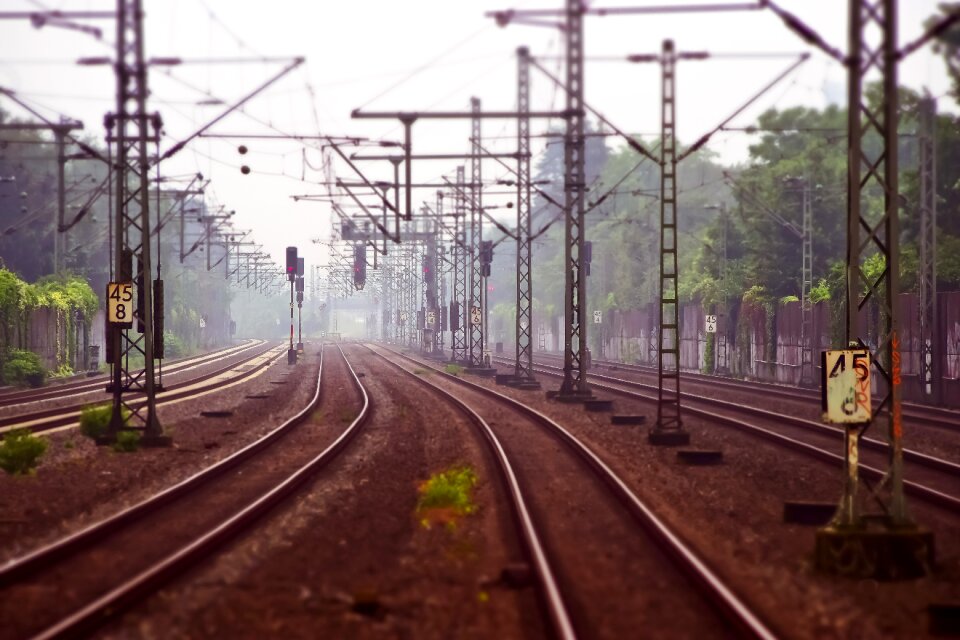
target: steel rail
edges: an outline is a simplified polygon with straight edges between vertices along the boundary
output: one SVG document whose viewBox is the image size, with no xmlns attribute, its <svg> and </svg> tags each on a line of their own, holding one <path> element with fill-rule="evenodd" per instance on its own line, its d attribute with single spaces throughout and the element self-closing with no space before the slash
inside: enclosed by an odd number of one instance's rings
<svg viewBox="0 0 960 640">
<path fill-rule="evenodd" d="M 434 390 L 445 398 L 470 420 L 483 436 L 491 449 L 505 483 L 522 541 L 532 562 L 539 585 L 539 590 L 556 636 L 567 640 L 571 640 L 577 637 L 565 602 L 547 555 L 512 466 L 502 445 L 487 422 L 463 401 L 444 389 L 414 374 L 367 345 L 363 345 L 372 353 L 417 381 L 421 384 Z"/>
<path fill-rule="evenodd" d="M 506 395 L 447 373 L 441 370 L 436 370 L 447 379 L 511 406 L 559 438 L 578 455 L 582 458 L 664 550 L 679 566 L 710 601 L 723 617 L 735 625 L 744 636 L 772 640 L 778 637 L 750 608 L 738 595 L 734 593 L 697 553 L 693 550 L 631 490 L 627 484 L 589 447 L 565 428 L 544 414 Z M 416 359 L 388 348 L 393 354 L 420 365 L 425 364 Z"/>
<path fill-rule="evenodd" d="M 844 463 L 844 456 L 815 446 L 765 428 L 731 417 L 686 405 L 684 412 L 745 431 L 826 461 Z M 956 513 L 960 513 L 960 497 L 953 496 L 916 482 L 904 480 L 904 486 L 907 492 L 938 506 L 943 507 Z M 737 411 L 764 413 L 779 420 L 796 420 L 821 427 L 825 426 L 811 421 L 805 421 L 785 415 L 685 393 L 684 396 L 694 401 L 709 404 L 722 403 Z M 958 465 L 951 462 L 916 452 L 904 451 L 904 458 L 955 475 Z M 614 386 L 598 383 L 594 387 L 648 402 L 656 402 L 657 398 Z M 882 480 L 885 475 L 884 471 L 860 462 L 859 467 L 863 475 L 875 480 Z M 632 381 L 622 380 L 594 374 L 593 378 L 597 380 L 607 380 L 615 384 L 648 388 L 652 386 Z M 543 365 L 537 365 L 539 372 L 558 377 L 562 374 L 550 370 Z M 871 440 L 864 438 L 865 443 Z"/>
<path fill-rule="evenodd" d="M 351 365 L 337 345 L 355 384 L 363 399 L 363 405 L 358 415 L 336 440 L 312 459 L 236 513 L 97 599 L 37 635 L 35 639 L 70 638 L 88 634 L 108 620 L 158 590 L 173 578 L 188 570 L 217 551 L 224 543 L 252 527 L 260 517 L 281 503 L 323 467 L 335 458 L 369 419 L 372 405 L 369 396 Z M 321 363 L 313 396 L 305 408 L 265 436 L 217 464 L 106 521 L 97 524 L 72 537 L 83 536 L 88 539 L 97 535 L 92 529 L 106 525 L 108 529 L 120 522 L 123 527 L 154 511 L 160 506 L 182 496 L 259 452 L 303 422 L 316 408 L 319 402 L 322 377 L 322 350 Z M 7 567 L 0 577 L 6 576 Z"/>
<path fill-rule="evenodd" d="M 83 408 L 90 404 L 89 402 L 0 418 L 0 434 L 25 426 L 35 433 L 71 425 L 80 417 Z M 159 405 L 200 394 L 223 383 L 217 383 L 194 389 L 190 387 L 225 374 L 250 361 L 265 356 L 278 347 L 269 345 L 268 347 L 241 360 L 188 380 L 183 381 L 171 386 L 158 394 L 157 403 Z M 241 380 L 256 373 L 276 360 L 282 354 L 278 353 L 271 358 L 265 360 L 250 370 L 238 373 L 232 381 Z M 41 424 L 31 424 L 39 421 L 46 421 Z M 143 395 L 135 394 L 134 399 Z"/>
<path fill-rule="evenodd" d="M 808 401 L 813 400 L 819 402 L 821 393 L 817 390 L 795 388 L 780 384 L 768 382 L 740 380 L 717 375 L 683 371 L 681 375 L 686 379 L 698 382 L 708 383 L 714 386 L 740 390 L 761 391 L 767 395 L 779 397 L 795 401 Z M 903 402 L 904 417 L 931 426 L 950 429 L 960 429 L 960 411 L 914 403 Z M 615 370 L 635 371 L 642 374 L 655 375 L 656 371 L 655 367 L 640 364 L 622 363 L 606 360 L 593 360 L 594 367 L 604 367 Z M 561 357 L 554 354 L 539 353 L 537 357 L 554 358 Z"/>
<path fill-rule="evenodd" d="M 72 379 L 45 387 L 33 389 L 22 389 L 16 388 L 9 391 L 0 392 L 0 404 L 7 406 L 15 404 L 22 404 L 51 397 L 59 397 L 81 392 L 85 389 L 95 390 L 102 387 L 104 382 L 108 382 L 109 374 L 105 373 L 89 377 L 84 374 L 79 374 Z M 195 366 L 245 351 L 264 343 L 251 340 L 239 345 L 234 345 L 203 354 L 165 361 L 164 374 L 170 374 L 178 372 L 190 366 Z"/>
</svg>

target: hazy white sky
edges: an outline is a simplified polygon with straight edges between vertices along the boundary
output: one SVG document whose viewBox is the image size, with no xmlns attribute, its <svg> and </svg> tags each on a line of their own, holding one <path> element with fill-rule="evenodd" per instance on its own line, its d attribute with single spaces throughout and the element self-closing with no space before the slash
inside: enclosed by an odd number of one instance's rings
<svg viewBox="0 0 960 640">
<path fill-rule="evenodd" d="M 558 71 L 562 40 L 554 29 L 517 25 L 499 28 L 483 13 L 500 8 L 558 8 L 562 3 L 533 0 L 350 0 L 272 0 L 266 3 L 237 0 L 145 0 L 147 55 L 208 61 L 150 72 L 150 110 L 162 112 L 167 136 L 163 150 L 217 116 L 225 107 L 203 105 L 212 95 L 229 104 L 277 72 L 283 62 L 227 63 L 228 59 L 305 56 L 305 64 L 215 127 L 216 132 L 250 134 L 272 133 L 350 135 L 398 139 L 401 131 L 394 121 L 350 120 L 351 109 L 391 110 L 468 109 L 470 96 L 480 96 L 486 109 L 512 109 L 515 105 L 515 49 L 524 44 Z M 210 179 L 214 199 L 235 212 L 238 226 L 249 227 L 279 262 L 286 244 L 298 244 L 311 262 L 323 261 L 325 249 L 308 241 L 327 235 L 331 215 L 325 204 L 294 203 L 289 195 L 320 192 L 320 151 L 292 141 L 246 141 L 250 154 L 240 157 L 237 140 L 200 139 L 161 167 L 167 176 L 200 172 Z M 84 121 L 88 132 L 102 138 L 103 114 L 115 108 L 113 77 L 109 67 L 77 67 L 77 57 L 110 55 L 109 45 L 86 34 L 59 28 L 34 29 L 27 21 L 0 21 L 0 85 L 16 92 L 50 118 L 62 114 Z M 586 56 L 621 58 L 627 54 L 659 51 L 663 38 L 674 38 L 678 50 L 720 53 L 798 53 L 808 49 L 770 11 L 671 16 L 587 17 Z M 678 134 L 687 143 L 712 128 L 789 64 L 788 58 L 730 59 L 681 63 L 678 72 Z M 595 60 L 587 65 L 586 99 L 625 131 L 655 134 L 659 128 L 659 72 L 655 66 Z M 814 51 L 811 60 L 732 123 L 747 126 L 765 109 L 800 104 L 817 107 L 845 99 L 844 73 L 839 64 Z M 801 17 L 835 47 L 846 49 L 846 0 L 780 0 L 780 5 Z M 469 121 L 421 121 L 414 126 L 414 152 L 467 152 Z M 943 62 L 926 47 L 901 64 L 901 84 L 943 95 L 949 87 Z M 116 3 L 110 0 L 1 0 L 0 10 L 111 10 Z M 900 42 L 905 45 L 923 33 L 922 22 L 936 11 L 937 0 L 900 0 Z M 709 146 L 727 160 L 742 161 L 750 138 L 741 132 L 717 135 Z M 534 109 L 562 108 L 564 95 L 538 74 L 533 75 Z M 504 136 L 488 145 L 502 151 L 513 151 L 515 124 L 487 121 L 484 136 Z M 417 180 L 435 181 L 454 172 L 455 163 L 425 162 L 415 166 Z M 672 0 L 594 0 L 593 7 L 670 4 Z M 362 164 L 375 179 L 391 176 L 388 162 Z M 488 160 L 484 176 L 501 177 L 507 171 Z M 114 41 L 112 20 L 93 23 L 104 28 L 104 41 Z M 4 99 L 1 106 L 19 116 L 26 115 Z M 253 172 L 242 176 L 239 165 L 249 164 Z M 348 168 L 339 166 L 338 175 L 350 177 Z M 947 98 L 940 106 L 953 109 Z"/>
</svg>

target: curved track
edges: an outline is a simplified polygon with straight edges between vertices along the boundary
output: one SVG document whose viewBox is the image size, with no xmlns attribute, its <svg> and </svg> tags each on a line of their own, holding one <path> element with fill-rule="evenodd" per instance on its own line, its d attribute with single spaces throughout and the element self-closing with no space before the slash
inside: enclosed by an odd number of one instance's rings
<svg viewBox="0 0 960 640">
<path fill-rule="evenodd" d="M 0 601 L 12 607 L 18 598 L 44 591 L 44 585 L 70 582 L 70 577 L 86 570 L 108 573 L 98 591 L 79 594 L 62 588 L 49 593 L 48 620 L 19 620 L 17 628 L 11 624 L 16 620 L 7 609 L 8 630 L 41 638 L 75 637 L 88 634 L 110 618 L 158 590 L 165 583 L 216 552 L 220 546 L 238 534 L 252 528 L 257 519 L 286 498 L 336 456 L 365 423 L 372 411 L 369 397 L 353 369 L 346 363 L 364 405 L 349 426 L 317 455 L 289 444 L 285 453 L 283 444 L 319 405 L 323 365 L 322 359 L 314 393 L 308 405 L 267 435 L 212 466 L 138 504 L 55 543 L 9 562 L 0 569 Z M 312 456 L 288 473 L 291 449 L 299 456 Z M 159 526 L 168 527 L 160 536 L 155 529 Z"/>
<path fill-rule="evenodd" d="M 206 393 L 243 380 L 259 372 L 271 364 L 285 352 L 280 347 L 272 346 L 268 343 L 261 343 L 251 349 L 252 353 L 241 352 L 240 357 L 225 357 L 229 363 L 207 372 L 171 385 L 164 390 L 156 394 L 156 402 L 158 406 Z M 61 428 L 77 426 L 80 413 L 85 406 L 102 402 L 103 397 L 60 407 L 29 412 L 11 416 L 0 418 L 0 434 L 14 429 L 27 428 L 34 432 L 43 432 Z M 199 364 L 192 364 L 181 370 L 185 371 L 200 366 Z M 243 371 L 237 367 L 248 367 Z M 83 395 L 91 392 L 78 392 Z M 210 364 L 211 360 L 203 363 Z"/>
<path fill-rule="evenodd" d="M 683 371 L 681 375 L 683 380 L 692 382 L 698 385 L 708 385 L 713 388 L 742 392 L 757 393 L 768 397 L 809 404 L 820 402 L 820 390 L 800 388 L 766 382 L 741 380 L 724 376 Z M 912 424 L 960 431 L 960 411 L 943 407 L 939 407 L 912 402 L 903 402 L 903 417 Z M 602 368 L 612 371 L 623 370 L 656 378 L 657 368 L 648 365 L 630 364 L 604 360 L 593 360 L 593 366 L 596 370 Z M 553 354 L 537 353 L 536 358 L 541 361 L 550 360 L 555 362 L 563 358 Z"/>
<path fill-rule="evenodd" d="M 777 444 L 829 462 L 843 464 L 843 456 L 835 452 L 838 446 L 826 447 L 840 442 L 841 429 L 792 416 L 683 392 L 684 412 L 770 440 Z M 910 467 L 908 475 L 923 477 L 923 482 L 905 481 L 904 485 L 907 492 L 930 503 L 960 514 L 960 496 L 955 492 L 960 483 L 960 465 L 947 460 L 905 449 L 903 458 Z M 637 400 L 656 403 L 656 386 L 594 373 L 591 377 L 593 389 L 606 391 Z M 884 474 L 881 469 L 870 465 L 865 453 L 871 452 L 875 459 L 887 455 L 887 443 L 864 437 L 862 441 L 860 472 L 869 479 L 880 480 Z M 560 368 L 539 364 L 534 367 L 537 372 L 555 377 L 563 376 Z M 746 414 L 761 420 L 766 426 L 741 420 L 737 415 Z M 781 427 L 788 427 L 794 430 L 793 435 L 786 435 Z M 642 389 L 650 391 L 652 395 L 638 393 L 632 389 Z M 816 438 L 822 446 L 810 443 Z M 711 411 L 701 407 L 713 407 Z"/>
<path fill-rule="evenodd" d="M 732 628 L 739 637 L 772 638 L 777 637 L 756 614 L 632 491 L 626 483 L 584 443 L 549 417 L 511 398 L 484 387 L 436 370 L 445 380 L 460 386 L 465 391 L 456 395 L 395 363 L 392 358 L 401 358 L 419 366 L 422 362 L 391 350 L 389 357 L 368 346 L 371 350 L 424 385 L 431 387 L 460 409 L 480 430 L 495 456 L 512 500 L 514 513 L 537 576 L 541 597 L 556 635 L 569 639 L 579 632 L 587 637 L 595 632 L 594 603 L 585 603 L 578 593 L 582 588 L 571 576 L 571 562 L 588 562 L 587 551 L 579 550 L 583 555 L 572 560 L 569 548 L 561 554 L 558 545 L 543 540 L 543 534 L 564 526 L 556 520 L 563 517 L 541 503 L 550 492 L 549 483 L 556 480 L 539 478 L 513 470 L 517 461 L 531 457 L 529 448 L 522 448 L 517 434 L 537 434 L 537 457 L 555 453 L 570 458 L 566 463 L 576 469 L 575 479 L 585 482 L 577 487 L 576 496 L 587 503 L 567 506 L 585 520 L 605 521 L 623 518 L 635 524 L 625 530 L 623 544 L 635 543 L 637 524 L 655 545 L 639 544 L 645 556 L 657 547 L 661 564 L 670 564 L 683 575 L 687 591 L 692 586 L 699 592 L 698 606 L 718 617 L 713 623 Z M 491 403 L 510 415 L 510 419 L 485 420 L 477 412 L 490 413 Z M 523 429 L 523 422 L 535 424 L 535 429 Z M 607 509 L 618 513 L 613 519 Z M 550 446 L 550 440 L 563 446 Z M 687 612 L 675 612 L 679 617 Z"/>
</svg>

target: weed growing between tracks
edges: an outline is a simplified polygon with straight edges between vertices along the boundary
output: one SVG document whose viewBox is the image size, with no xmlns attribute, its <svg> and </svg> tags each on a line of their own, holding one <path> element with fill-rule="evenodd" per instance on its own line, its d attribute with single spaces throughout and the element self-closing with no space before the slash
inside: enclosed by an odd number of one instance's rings
<svg viewBox="0 0 960 640">
<path fill-rule="evenodd" d="M 447 364 L 445 368 L 445 372 L 451 375 L 458 376 L 462 373 L 464 369 L 462 366 L 454 364 Z"/>
<path fill-rule="evenodd" d="M 477 481 L 477 475 L 470 466 L 464 465 L 451 468 L 433 475 L 418 488 L 420 496 L 417 507 L 417 512 L 421 517 L 422 526 L 429 529 L 433 523 L 442 523 L 449 529 L 455 529 L 457 518 L 474 513 L 476 509 L 471 492 Z"/>
<path fill-rule="evenodd" d="M 24 475 L 31 474 L 39 463 L 39 459 L 47 449 L 47 441 L 40 437 L 35 436 L 27 429 L 19 429 L 8 432 L 0 445 L 0 468 L 10 475 Z"/>
</svg>

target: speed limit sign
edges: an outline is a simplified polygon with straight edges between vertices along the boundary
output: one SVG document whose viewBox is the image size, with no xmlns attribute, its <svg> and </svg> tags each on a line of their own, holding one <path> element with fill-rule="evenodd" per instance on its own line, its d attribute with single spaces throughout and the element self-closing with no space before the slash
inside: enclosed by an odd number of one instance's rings
<svg viewBox="0 0 960 640">
<path fill-rule="evenodd" d="M 482 324 L 482 312 L 480 307 L 475 306 L 471 308 L 470 316 L 471 314 L 471 325 L 478 326 Z"/>
<path fill-rule="evenodd" d="M 132 289 L 132 282 L 109 282 L 107 285 L 107 310 L 108 322 L 112 325 L 127 328 L 132 327 L 133 312 L 132 303 L 133 298 Z"/>
</svg>

